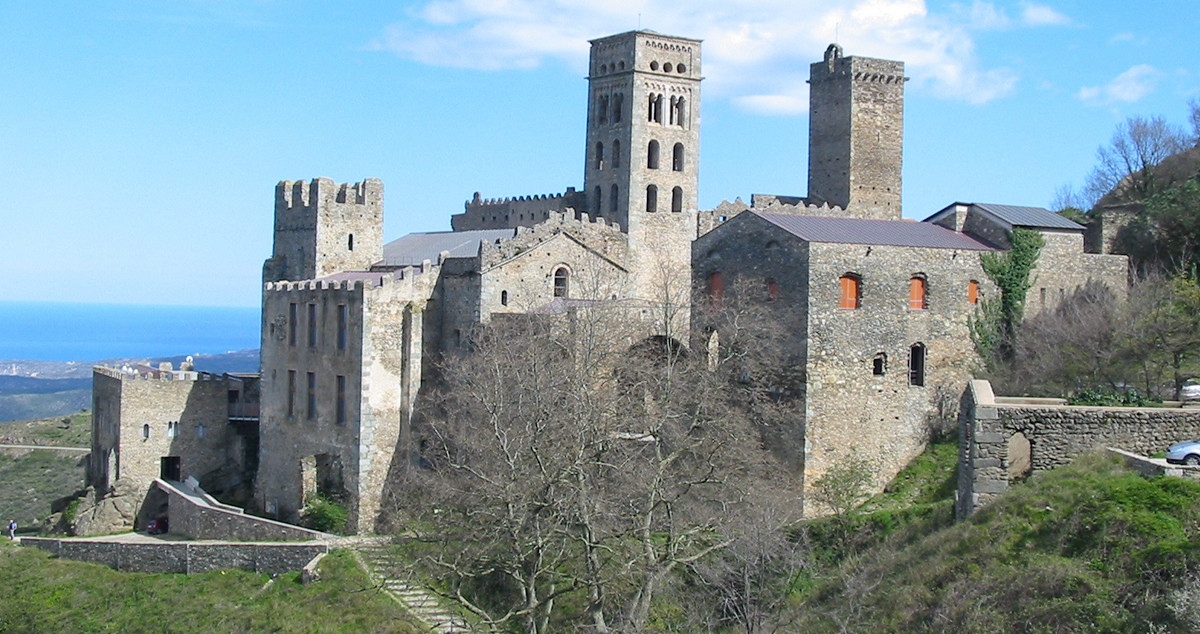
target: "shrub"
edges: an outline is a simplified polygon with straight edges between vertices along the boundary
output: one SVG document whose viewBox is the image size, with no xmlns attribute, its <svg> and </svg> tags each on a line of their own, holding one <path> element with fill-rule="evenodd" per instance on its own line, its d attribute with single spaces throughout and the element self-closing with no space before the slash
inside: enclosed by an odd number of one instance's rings
<svg viewBox="0 0 1200 634">
<path fill-rule="evenodd" d="M 319 531 L 340 534 L 345 533 L 348 511 L 345 506 L 336 500 L 324 495 L 318 495 L 311 498 L 301 513 L 303 526 Z"/>
<path fill-rule="evenodd" d="M 1068 405 L 1122 407 L 1153 407 L 1161 405 L 1161 400 L 1142 394 L 1136 389 L 1119 390 L 1111 387 L 1084 388 L 1068 399 Z"/>
</svg>

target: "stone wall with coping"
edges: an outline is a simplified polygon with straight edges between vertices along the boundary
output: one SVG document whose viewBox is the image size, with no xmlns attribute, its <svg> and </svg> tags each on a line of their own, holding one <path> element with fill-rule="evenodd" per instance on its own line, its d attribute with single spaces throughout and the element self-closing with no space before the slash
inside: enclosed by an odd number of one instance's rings
<svg viewBox="0 0 1200 634">
<path fill-rule="evenodd" d="M 224 508 L 199 504 L 173 487 L 167 487 L 169 515 L 169 532 L 193 539 L 210 539 L 252 541 L 312 540 L 327 537 L 325 533 L 242 513 L 240 509 Z"/>
<path fill-rule="evenodd" d="M 574 187 L 568 187 L 565 193 L 524 196 L 496 199 L 483 199 L 477 191 L 472 199 L 464 204 L 464 213 L 451 215 L 452 231 L 462 231 L 516 227 L 529 227 L 546 220 L 555 214 L 576 210 L 586 209 L 586 200 L 582 192 L 577 192 Z"/>
<path fill-rule="evenodd" d="M 1008 489 L 1010 482 L 1009 442 L 1016 433 L 1022 434 L 1030 443 L 1030 465 L 1033 472 L 1048 470 L 1068 463 L 1081 454 L 1101 448 L 1115 448 L 1143 455 L 1156 453 L 1179 441 L 1200 437 L 1200 409 L 1184 408 L 1128 408 L 1072 406 L 1037 403 L 1009 402 L 994 395 L 990 383 L 982 380 L 972 380 L 964 392 L 960 404 L 958 489 L 956 495 L 956 515 L 964 518 Z"/>
<path fill-rule="evenodd" d="M 111 541 L 59 539 L 27 537 L 20 540 L 23 546 L 39 548 L 62 558 L 101 564 L 125 572 L 172 573 L 195 574 L 217 570 L 240 569 L 271 575 L 303 569 L 314 558 L 330 550 L 326 544 L 231 544 L 178 542 L 138 543 Z"/>
</svg>

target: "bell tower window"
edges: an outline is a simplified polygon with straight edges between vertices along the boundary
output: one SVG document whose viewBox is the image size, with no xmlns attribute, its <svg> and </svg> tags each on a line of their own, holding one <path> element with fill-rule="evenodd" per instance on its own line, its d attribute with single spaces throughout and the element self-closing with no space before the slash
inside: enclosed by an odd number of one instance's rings
<svg viewBox="0 0 1200 634">
<path fill-rule="evenodd" d="M 651 140 L 648 145 L 647 156 L 647 169 L 659 169 L 660 143 L 656 140 Z"/>
<path fill-rule="evenodd" d="M 657 211 L 658 188 L 654 185 L 648 185 L 646 191 L 646 212 L 653 213 Z"/>
</svg>

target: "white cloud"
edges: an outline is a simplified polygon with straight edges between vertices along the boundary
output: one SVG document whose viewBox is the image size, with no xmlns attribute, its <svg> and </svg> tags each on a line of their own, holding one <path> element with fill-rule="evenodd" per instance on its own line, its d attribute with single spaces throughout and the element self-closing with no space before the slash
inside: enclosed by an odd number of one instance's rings
<svg viewBox="0 0 1200 634">
<path fill-rule="evenodd" d="M 1063 14 L 1056 11 L 1048 6 L 1029 3 L 1024 3 L 1022 13 L 1022 22 L 1029 26 L 1057 26 L 1070 25 L 1072 22 L 1070 18 Z"/>
<path fill-rule="evenodd" d="M 977 58 L 972 37 L 973 30 L 1006 28 L 1013 22 L 991 3 L 978 1 L 968 7 L 956 6 L 946 15 L 931 15 L 923 0 L 756 0 L 734 3 L 724 0 L 702 0 L 668 5 L 641 0 L 432 0 L 412 9 L 407 20 L 389 26 L 368 48 L 389 51 L 424 64 L 489 70 L 531 68 L 556 59 L 582 73 L 586 71 L 587 40 L 640 27 L 704 40 L 705 92 L 711 96 L 733 98 L 739 106 L 758 112 L 797 113 L 806 110 L 808 67 L 835 38 L 848 54 L 903 60 L 914 86 L 926 87 L 939 96 L 980 104 L 1011 93 L 1018 81 L 1015 72 L 1006 68 L 985 68 Z M 1022 19 L 1050 20 L 1059 14 L 1040 5 L 1027 4 Z"/>
<path fill-rule="evenodd" d="M 1132 67 L 1116 77 L 1106 85 L 1081 88 L 1077 96 L 1082 100 L 1093 105 L 1104 105 L 1120 102 L 1129 103 L 1139 101 L 1154 90 L 1161 72 L 1149 65 L 1141 64 Z"/>
</svg>

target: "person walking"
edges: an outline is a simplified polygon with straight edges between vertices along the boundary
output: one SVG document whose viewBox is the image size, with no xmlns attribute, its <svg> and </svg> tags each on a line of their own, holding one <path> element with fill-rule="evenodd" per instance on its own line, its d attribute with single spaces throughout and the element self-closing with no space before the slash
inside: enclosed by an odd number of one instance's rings
<svg viewBox="0 0 1200 634">
<path fill-rule="evenodd" d="M 17 524 L 14 519 L 9 521 L 8 528 L 8 534 L 11 540 L 15 540 L 15 532 L 17 529 Z"/>
</svg>

